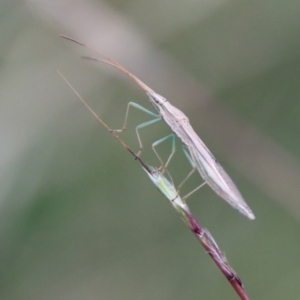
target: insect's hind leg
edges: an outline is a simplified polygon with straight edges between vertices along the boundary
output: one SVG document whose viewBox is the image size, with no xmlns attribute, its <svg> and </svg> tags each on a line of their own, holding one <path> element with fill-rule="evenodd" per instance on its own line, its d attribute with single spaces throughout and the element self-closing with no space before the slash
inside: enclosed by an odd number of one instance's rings
<svg viewBox="0 0 300 300">
<path fill-rule="evenodd" d="M 186 146 L 184 145 L 182 145 L 182 148 L 183 152 L 187 158 L 192 167 L 192 169 L 184 179 L 184 180 L 178 185 L 177 190 L 178 195 L 182 187 L 185 183 L 191 176 L 196 170 L 196 165 L 195 163 L 186 149 Z M 205 185 L 206 184 L 205 180 L 203 183 L 194 189 L 183 197 L 182 198 L 183 202 L 184 201 L 195 192 Z"/>
<path fill-rule="evenodd" d="M 112 132 L 117 132 L 119 133 L 125 131 L 126 129 L 128 118 L 130 107 L 133 107 L 142 111 L 153 117 L 155 117 L 155 119 L 142 123 L 137 126 L 136 127 L 136 133 L 139 145 L 139 150 L 136 155 L 139 158 L 143 150 L 143 145 L 140 136 L 139 131 L 140 129 L 157 122 L 161 120 L 161 116 L 153 112 L 134 102 L 129 102 L 127 106 L 124 123 L 122 128 L 120 129 L 109 130 Z"/>
<path fill-rule="evenodd" d="M 162 175 L 165 171 L 171 159 L 175 153 L 176 149 L 176 136 L 173 132 L 165 137 L 157 141 L 152 144 L 152 148 L 159 161 L 161 165 L 157 170 L 161 170 Z M 171 153 L 168 158 L 166 162 L 167 163 L 164 163 L 157 151 L 155 147 L 162 143 L 171 138 L 172 140 L 172 148 Z"/>
</svg>

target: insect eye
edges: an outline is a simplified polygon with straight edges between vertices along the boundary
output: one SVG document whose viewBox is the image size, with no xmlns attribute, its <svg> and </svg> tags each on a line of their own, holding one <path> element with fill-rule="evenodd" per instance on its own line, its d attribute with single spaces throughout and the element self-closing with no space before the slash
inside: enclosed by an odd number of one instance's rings
<svg viewBox="0 0 300 300">
<path fill-rule="evenodd" d="M 149 95 L 151 99 L 155 104 L 160 105 L 165 101 L 165 98 L 164 98 L 158 94 L 153 92 L 151 95 L 149 92 Z"/>
</svg>

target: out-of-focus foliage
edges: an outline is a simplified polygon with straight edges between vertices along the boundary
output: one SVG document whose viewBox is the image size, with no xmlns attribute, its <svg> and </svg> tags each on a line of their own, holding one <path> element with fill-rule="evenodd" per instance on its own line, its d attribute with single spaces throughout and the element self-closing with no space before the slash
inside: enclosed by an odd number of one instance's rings
<svg viewBox="0 0 300 300">
<path fill-rule="evenodd" d="M 80 59 L 81 55 L 97 55 L 57 37 L 61 32 L 81 40 L 116 58 L 155 90 L 165 96 L 188 115 L 193 126 L 235 181 L 258 218 L 252 222 L 240 215 L 205 186 L 188 200 L 193 212 L 212 234 L 243 281 L 252 299 L 298 299 L 300 292 L 299 240 L 300 220 L 300 144 L 299 140 L 300 124 L 300 2 L 275 0 L 247 1 L 204 0 L 114 1 L 46 1 L 40 0 L 0 2 L 0 177 L 0 298 L 5 300 L 76 299 L 238 299 L 232 289 L 169 205 L 153 186 L 138 164 L 88 112 L 57 74 L 57 68 L 64 74 L 104 120 L 114 128 L 122 126 L 127 102 L 134 101 L 149 107 L 146 96 L 128 79 L 115 71 Z M 152 164 L 158 164 L 151 151 L 150 144 L 170 131 L 162 123 L 141 131 L 145 147 L 144 160 Z M 135 151 L 138 147 L 133 127 L 147 119 L 145 115 L 132 110 L 128 130 L 122 136 Z M 179 150 L 169 169 L 175 182 L 179 182 L 189 171 L 188 164 Z M 182 193 L 199 184 L 199 177 L 195 175 Z M 159 149 L 166 157 L 171 145 L 164 145 Z"/>
</svg>

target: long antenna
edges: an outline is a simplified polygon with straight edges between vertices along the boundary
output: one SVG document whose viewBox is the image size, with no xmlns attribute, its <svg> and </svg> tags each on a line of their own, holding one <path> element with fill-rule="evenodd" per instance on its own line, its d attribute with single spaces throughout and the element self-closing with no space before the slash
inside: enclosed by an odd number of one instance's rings
<svg viewBox="0 0 300 300">
<path fill-rule="evenodd" d="M 102 120 L 88 104 L 77 91 L 66 78 L 58 69 L 57 71 L 58 73 L 62 78 L 65 82 L 80 100 L 91 113 L 113 136 L 117 139 L 120 144 L 134 156 L 135 160 L 138 160 L 141 164 L 147 171 L 148 173 L 152 174 L 152 172 L 148 166 L 140 159 L 118 135 Z"/>
<path fill-rule="evenodd" d="M 143 82 L 131 73 L 116 61 L 102 53 L 96 49 L 74 39 L 64 35 L 60 35 L 60 37 L 75 43 L 95 52 L 104 57 L 107 60 L 101 59 L 99 59 L 87 56 L 82 56 L 82 58 L 94 61 L 103 63 L 111 66 L 119 70 L 130 77 L 131 78 L 145 91 L 149 93 L 153 93 L 154 91 Z"/>
</svg>

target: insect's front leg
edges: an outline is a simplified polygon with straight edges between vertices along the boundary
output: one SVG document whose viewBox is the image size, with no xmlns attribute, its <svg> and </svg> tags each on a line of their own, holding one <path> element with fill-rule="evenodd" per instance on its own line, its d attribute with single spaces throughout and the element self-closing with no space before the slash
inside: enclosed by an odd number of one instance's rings
<svg viewBox="0 0 300 300">
<path fill-rule="evenodd" d="M 143 150 L 143 145 L 140 136 L 139 131 L 140 129 L 157 122 L 161 120 L 161 116 L 153 112 L 134 102 L 129 102 L 127 106 L 124 123 L 122 128 L 120 129 L 109 130 L 112 132 L 119 133 L 125 131 L 126 129 L 129 113 L 130 107 L 133 107 L 142 111 L 153 117 L 155 117 L 155 119 L 145 122 L 136 126 L 136 133 L 139 145 L 139 150 L 136 154 L 137 157 L 141 157 L 140 156 Z"/>
</svg>

